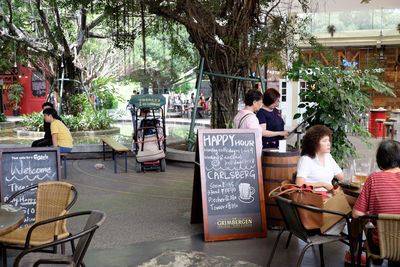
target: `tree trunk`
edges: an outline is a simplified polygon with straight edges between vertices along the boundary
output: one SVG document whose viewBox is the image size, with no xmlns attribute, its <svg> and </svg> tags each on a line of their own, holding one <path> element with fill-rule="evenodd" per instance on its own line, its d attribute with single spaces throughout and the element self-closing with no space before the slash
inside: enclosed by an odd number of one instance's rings
<svg viewBox="0 0 400 267">
<path fill-rule="evenodd" d="M 226 128 L 228 122 L 233 122 L 233 119 L 237 112 L 238 108 L 238 101 L 241 81 L 233 78 L 226 78 L 214 76 L 209 76 L 212 89 L 211 118 L 211 128 Z M 204 71 L 220 74 L 235 76 L 240 76 L 246 66 L 243 63 L 244 61 L 235 62 L 237 58 L 235 54 L 229 55 L 229 51 L 225 51 L 220 53 L 214 51 L 216 50 L 211 50 L 208 56 L 205 61 L 205 66 Z M 212 60 L 207 60 L 207 58 L 212 58 Z"/>
<path fill-rule="evenodd" d="M 71 114 L 72 110 L 72 105 L 71 96 L 80 93 L 76 88 L 80 88 L 80 86 L 75 82 L 68 81 L 64 81 L 63 85 L 62 100 L 61 105 L 62 103 L 61 112 L 64 114 Z M 64 60 L 64 79 L 77 80 L 79 80 L 79 77 L 77 77 L 76 72 L 76 67 L 74 63 L 73 62 L 73 58 L 71 57 L 65 57 Z M 59 78 L 61 78 L 61 72 L 62 70 L 60 68 L 60 74 Z M 61 98 L 61 92 L 59 92 L 60 96 Z"/>
<path fill-rule="evenodd" d="M 237 112 L 238 100 L 238 86 L 239 84 L 237 80 L 229 79 L 218 77 L 209 77 L 214 81 L 211 83 L 212 89 L 211 128 L 226 128 L 226 124 L 230 121 L 233 122 L 233 119 Z"/>
</svg>

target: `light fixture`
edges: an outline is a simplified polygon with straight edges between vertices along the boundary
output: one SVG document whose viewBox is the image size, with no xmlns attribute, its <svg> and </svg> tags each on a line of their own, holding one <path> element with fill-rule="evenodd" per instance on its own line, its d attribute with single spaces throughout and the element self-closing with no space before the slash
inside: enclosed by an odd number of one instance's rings
<svg viewBox="0 0 400 267">
<path fill-rule="evenodd" d="M 28 63 L 27 67 L 29 68 L 32 68 L 31 62 L 29 60 Z"/>
<path fill-rule="evenodd" d="M 15 68 L 17 68 L 17 62 L 15 60 L 14 67 Z"/>
</svg>

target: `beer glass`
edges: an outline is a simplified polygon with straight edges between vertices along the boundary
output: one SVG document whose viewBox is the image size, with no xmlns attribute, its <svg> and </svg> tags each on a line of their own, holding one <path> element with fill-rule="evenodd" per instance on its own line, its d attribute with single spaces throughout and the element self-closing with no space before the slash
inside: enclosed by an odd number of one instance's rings
<svg viewBox="0 0 400 267">
<path fill-rule="evenodd" d="M 364 158 L 360 159 L 354 159 L 354 166 L 355 176 L 353 182 L 355 184 L 357 184 L 363 186 L 370 172 L 371 166 L 371 159 L 367 158 Z"/>
</svg>

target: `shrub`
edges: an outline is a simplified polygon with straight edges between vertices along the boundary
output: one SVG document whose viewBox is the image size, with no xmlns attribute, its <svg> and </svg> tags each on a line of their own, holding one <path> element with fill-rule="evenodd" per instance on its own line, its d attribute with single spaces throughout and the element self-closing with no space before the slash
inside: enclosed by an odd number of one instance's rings
<svg viewBox="0 0 400 267">
<path fill-rule="evenodd" d="M 5 113 L 1 113 L 0 116 L 0 122 L 4 122 L 7 121 L 7 117 L 3 114 Z"/>
<path fill-rule="evenodd" d="M 111 124 L 115 122 L 115 118 L 106 110 L 101 110 L 96 112 L 91 109 L 91 107 L 86 107 L 84 111 L 76 116 L 68 115 L 60 115 L 67 127 L 72 131 L 79 131 L 100 130 L 111 129 Z M 42 113 L 37 113 L 35 112 L 30 115 L 23 115 L 23 125 L 25 129 L 33 131 L 43 131 L 43 117 Z M 116 116 L 120 115 L 117 112 Z"/>
<path fill-rule="evenodd" d="M 21 117 L 23 117 L 22 124 L 23 122 L 23 127 L 28 130 L 35 131 L 43 131 L 43 122 L 44 118 L 42 113 L 38 113 L 34 112 L 32 114 L 28 115 L 25 114 Z"/>
</svg>

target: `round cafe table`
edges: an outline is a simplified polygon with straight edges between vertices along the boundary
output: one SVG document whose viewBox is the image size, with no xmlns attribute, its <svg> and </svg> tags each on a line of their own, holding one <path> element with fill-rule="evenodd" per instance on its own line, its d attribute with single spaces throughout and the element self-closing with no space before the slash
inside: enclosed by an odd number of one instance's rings
<svg viewBox="0 0 400 267">
<path fill-rule="evenodd" d="M 10 211 L 3 208 L 1 207 L 4 205 L 0 205 L 0 236 L 4 235 L 14 230 L 20 226 L 24 221 L 24 211 L 22 210 Z"/>
</svg>

